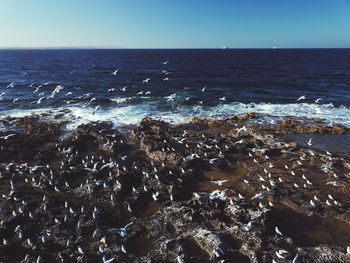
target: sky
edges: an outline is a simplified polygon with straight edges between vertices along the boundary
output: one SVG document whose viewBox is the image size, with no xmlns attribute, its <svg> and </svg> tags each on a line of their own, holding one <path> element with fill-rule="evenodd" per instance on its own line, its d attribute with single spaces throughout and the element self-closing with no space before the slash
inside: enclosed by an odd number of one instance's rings
<svg viewBox="0 0 350 263">
<path fill-rule="evenodd" d="M 0 0 L 0 47 L 91 47 L 114 48 L 218 48 L 225 46 L 232 48 L 270 48 L 274 46 L 282 48 L 350 48 L 350 0 L 191 0 Z"/>
</svg>

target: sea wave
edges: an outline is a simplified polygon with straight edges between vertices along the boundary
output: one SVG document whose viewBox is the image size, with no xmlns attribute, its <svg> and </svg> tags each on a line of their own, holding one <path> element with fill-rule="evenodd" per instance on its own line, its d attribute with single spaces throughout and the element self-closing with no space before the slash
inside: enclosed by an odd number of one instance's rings
<svg viewBox="0 0 350 263">
<path fill-rule="evenodd" d="M 236 102 L 228 104 L 221 104 L 214 106 L 195 105 L 183 107 L 177 107 L 176 109 L 162 110 L 158 105 L 148 103 L 131 105 L 125 104 L 121 104 L 117 106 L 101 107 L 97 109 L 92 105 L 81 104 L 79 105 L 70 105 L 66 107 L 54 108 L 26 109 L 15 109 L 4 112 L 0 112 L 0 119 L 7 116 L 14 117 L 20 117 L 50 112 L 54 115 L 60 113 L 67 122 L 66 129 L 73 129 L 79 125 L 94 121 L 110 121 L 116 126 L 121 126 L 137 124 L 143 117 L 150 117 L 164 120 L 171 123 L 179 123 L 188 122 L 191 117 L 211 117 L 222 118 L 227 116 L 252 112 L 271 116 L 266 116 L 261 119 L 271 123 L 275 123 L 277 119 L 283 118 L 287 116 L 295 116 L 300 117 L 305 116 L 309 118 L 317 117 L 325 120 L 326 124 L 337 123 L 350 128 L 350 108 L 343 106 L 335 107 L 331 104 L 301 103 L 282 104 L 264 103 L 245 103 Z M 119 102 L 123 103 L 123 99 Z"/>
</svg>

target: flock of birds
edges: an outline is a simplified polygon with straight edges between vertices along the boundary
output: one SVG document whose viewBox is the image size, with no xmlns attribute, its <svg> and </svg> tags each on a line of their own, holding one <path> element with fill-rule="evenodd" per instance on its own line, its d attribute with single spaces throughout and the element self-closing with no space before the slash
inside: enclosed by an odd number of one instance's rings
<svg viewBox="0 0 350 263">
<path fill-rule="evenodd" d="M 13 238 L 20 242 L 27 236 L 26 229 L 26 223 L 44 218 L 46 212 L 52 204 L 59 205 L 56 200 L 50 200 L 51 192 L 64 195 L 78 189 L 89 195 L 101 194 L 101 187 L 103 193 L 107 194 L 112 205 L 116 205 L 118 201 L 114 193 L 124 186 L 120 180 L 122 174 L 141 174 L 145 179 L 142 186 L 132 186 L 132 194 L 147 193 L 151 201 L 155 202 L 166 199 L 174 201 L 174 197 L 170 188 L 168 197 L 151 189 L 152 184 L 148 184 L 147 180 L 159 181 L 163 173 L 174 174 L 184 174 L 188 172 L 183 168 L 169 169 L 165 163 L 158 164 L 150 161 L 150 169 L 134 162 L 133 167 L 127 167 L 128 155 L 120 155 L 117 159 L 109 158 L 109 161 L 105 156 L 83 155 L 76 150 L 73 145 L 63 147 L 57 144 L 57 152 L 60 157 L 59 167 L 54 168 L 49 165 L 36 165 L 32 166 L 28 163 L 2 163 L 3 170 L 0 174 L 0 178 L 9 179 L 8 193 L 2 193 L 2 198 L 6 200 L 8 204 L 15 202 L 19 208 L 13 210 L 9 218 L 0 220 L 0 227 L 6 227 L 6 220 L 20 217 L 24 220 L 23 225 L 19 224 L 13 230 Z M 259 184 L 260 192 L 255 193 L 251 200 L 261 200 L 266 196 L 273 193 L 274 189 L 284 184 L 292 184 L 296 191 L 303 188 L 312 196 L 313 188 L 312 180 L 306 177 L 302 168 L 304 163 L 320 157 L 310 150 L 293 163 L 285 163 L 284 167 L 277 167 L 284 170 L 285 178 L 289 176 L 290 180 L 284 179 L 275 172 L 276 167 L 270 157 L 265 154 L 267 148 L 253 148 L 248 150 L 248 158 L 260 170 L 254 170 L 255 177 L 253 182 L 248 178 L 243 178 L 243 182 L 248 186 Z M 159 148 L 165 153 L 176 152 L 178 148 L 185 149 L 186 155 L 182 157 L 184 163 L 194 159 L 201 159 L 211 165 L 225 158 L 226 153 L 239 145 L 246 143 L 245 139 L 240 138 L 235 141 L 221 138 L 217 138 L 203 134 L 197 138 L 190 132 L 185 131 L 181 134 L 173 134 L 170 139 L 165 137 L 163 143 Z M 98 229 L 99 208 L 95 206 L 90 212 L 86 206 L 74 207 L 67 200 L 61 203 L 61 207 L 65 212 L 64 218 L 56 218 L 35 237 L 26 239 L 27 246 L 31 248 L 38 246 L 44 246 L 52 236 L 53 231 L 68 222 L 72 225 L 76 225 L 77 230 L 81 229 L 83 225 L 95 223 L 96 229 L 92 235 L 92 239 L 101 236 L 102 230 Z M 237 204 L 250 198 L 239 192 L 237 198 L 232 198 L 227 196 L 228 189 L 222 189 L 230 179 L 219 179 L 210 181 L 211 184 L 216 185 L 220 188 L 211 192 L 194 193 L 194 197 L 198 199 L 200 195 L 208 196 L 211 200 L 216 199 L 227 201 L 231 204 Z M 50 194 L 42 196 L 42 202 L 40 207 L 30 209 L 28 204 L 31 200 L 20 198 L 24 184 Z M 314 208 L 318 206 L 341 207 L 343 205 L 330 194 L 323 199 L 315 195 L 309 200 L 310 208 Z M 78 170 L 85 170 L 88 174 L 88 178 L 75 187 L 70 184 L 69 180 L 63 181 L 56 178 L 69 178 L 66 174 Z M 338 177 L 332 166 L 332 154 L 327 152 L 327 161 L 320 169 L 326 174 L 331 174 L 334 180 L 326 182 L 336 187 L 339 185 L 337 181 Z M 119 234 L 121 238 L 126 236 L 134 222 L 132 221 L 123 227 L 107 229 L 105 231 Z M 117 141 L 114 134 L 106 134 L 104 147 L 110 147 L 117 143 L 126 144 L 123 140 Z M 66 239 L 66 247 L 75 245 L 78 253 L 83 256 L 87 249 L 72 240 Z M 103 252 L 109 250 L 101 244 L 98 249 L 104 262 L 112 262 L 114 257 L 107 259 Z M 255 221 L 251 221 L 246 224 L 237 222 L 245 231 L 251 231 Z M 16 135 L 16 132 L 0 137 L 0 144 Z M 129 213 L 133 214 L 133 207 L 126 200 L 123 204 Z M 288 251 L 278 250 L 275 255 L 282 260 Z M 219 256 L 225 253 L 219 246 L 213 249 L 214 254 Z M 103 179 L 95 179 L 104 170 L 109 175 Z M 248 131 L 245 125 L 236 131 L 238 138 L 241 132 Z M 10 241 L 3 237 L 2 246 L 8 246 Z M 121 244 L 120 249 L 121 253 L 127 253 L 125 245 Z M 284 236 L 277 225 L 275 231 L 277 235 Z M 260 201 L 258 205 L 260 209 L 265 209 L 266 205 Z M 25 257 L 25 262 L 29 261 L 30 257 L 28 253 Z M 306 144 L 312 146 L 312 137 Z M 37 258 L 37 262 L 42 262 L 40 254 Z M 274 207 L 273 203 L 269 201 L 267 206 Z M 293 262 L 297 262 L 299 255 L 296 255 Z M 178 261 L 183 262 L 180 255 Z"/>
<path fill-rule="evenodd" d="M 97 253 L 104 263 L 113 262 L 115 258 L 106 244 L 105 235 L 110 234 L 117 234 L 121 237 L 120 253 L 127 254 L 126 244 L 121 243 L 136 222 L 131 221 L 124 226 L 99 229 L 100 208 L 96 206 L 90 209 L 88 204 L 78 206 L 68 202 L 68 198 L 62 202 L 57 202 L 55 194 L 67 197 L 69 193 L 77 189 L 91 196 L 97 194 L 108 195 L 109 202 L 113 206 L 121 202 L 129 214 L 128 218 L 132 217 L 134 211 L 131 202 L 117 200 L 116 193 L 124 186 L 120 179 L 123 175 L 135 173 L 146 179 L 141 186 L 132 186 L 132 194 L 136 197 L 146 193 L 151 202 L 166 200 L 175 201 L 170 187 L 167 196 L 162 192 L 151 189 L 153 185 L 146 180 L 154 181 L 161 180 L 161 174 L 187 174 L 184 168 L 169 169 L 165 163 L 158 164 L 151 161 L 148 168 L 134 161 L 132 167 L 128 166 L 128 155 L 121 155 L 116 158 L 107 158 L 101 155 L 84 155 L 76 150 L 73 145 L 63 147 L 57 144 L 56 147 L 60 162 L 59 167 L 52 167 L 48 164 L 40 166 L 27 163 L 1 163 L 3 170 L 0 174 L 0 179 L 9 179 L 8 192 L 3 192 L 1 196 L 9 205 L 16 204 L 19 209 L 13 209 L 8 218 L 3 217 L 0 221 L 0 228 L 7 228 L 6 222 L 20 217 L 22 223 L 15 226 L 12 230 L 11 237 L 2 239 L 2 246 L 7 247 L 12 243 L 24 241 L 29 249 L 44 248 L 58 231 L 65 229 L 64 224 L 75 225 L 77 231 L 82 231 L 83 226 L 95 226 L 95 230 L 91 236 L 91 240 L 102 238 Z M 256 184 L 261 190 L 250 197 L 246 196 L 242 193 L 238 193 L 237 197 L 229 197 L 227 188 L 223 189 L 226 183 L 230 183 L 228 179 L 211 180 L 210 183 L 219 187 L 215 191 L 209 192 L 193 193 L 196 199 L 206 195 L 210 200 L 218 199 L 236 205 L 248 200 L 259 200 L 258 209 L 264 209 L 275 206 L 270 200 L 266 205 L 262 201 L 269 193 L 273 195 L 274 189 L 285 184 L 292 184 L 296 191 L 308 191 L 308 196 L 312 196 L 308 202 L 311 209 L 321 206 L 330 207 L 343 207 L 337 198 L 328 193 L 322 198 L 313 194 L 313 184 L 311 179 L 306 177 L 302 168 L 304 164 L 314 158 L 318 158 L 314 152 L 310 150 L 293 163 L 285 163 L 284 167 L 277 167 L 284 170 L 284 176 L 280 176 L 274 171 L 275 165 L 271 159 L 264 153 L 269 149 L 259 148 L 251 148 L 247 153 L 249 162 L 256 165 L 254 182 L 247 178 L 243 178 L 243 182 L 247 187 Z M 246 142 L 244 138 L 239 138 L 235 141 L 221 141 L 217 138 L 202 134 L 197 141 L 190 132 L 185 131 L 181 134 L 173 135 L 171 139 L 165 137 L 160 150 L 166 153 L 176 152 L 176 147 L 184 148 L 186 153 L 182 158 L 185 163 L 194 159 L 201 159 L 211 165 L 225 158 L 225 154 L 231 149 Z M 36 236 L 30 238 L 26 225 L 32 222 L 41 222 L 48 213 L 50 206 L 57 206 L 64 211 L 64 216 L 54 218 L 53 222 L 48 222 Z M 32 103 L 41 104 L 43 100 L 53 99 L 65 89 L 62 85 L 57 85 L 49 95 L 39 90 L 51 83 L 47 82 L 38 86 L 30 85 L 34 94 L 38 93 L 39 98 Z M 327 160 L 320 170 L 333 178 L 325 184 L 335 187 L 339 186 L 338 177 L 332 166 L 332 154 L 327 152 Z M 21 198 L 21 192 L 24 186 L 41 190 L 34 193 L 44 193 L 41 198 L 41 205 L 35 208 L 28 204 L 34 200 L 30 197 Z M 66 178 L 72 171 L 87 171 L 88 179 L 81 181 L 79 185 L 73 186 L 68 179 L 63 182 L 60 178 Z M 75 247 L 78 255 L 85 256 L 89 254 L 88 248 L 64 235 L 66 247 Z M 104 147 L 112 147 L 116 143 L 125 144 L 124 140 L 116 141 L 114 134 L 106 134 Z M 253 219 L 249 223 L 235 222 L 246 231 L 251 231 L 256 223 Z M 91 92 L 78 97 L 71 97 L 86 99 L 88 104 L 93 103 L 96 99 Z M 281 249 L 275 252 L 277 259 L 271 262 L 286 258 L 288 251 Z M 215 247 L 212 252 L 218 257 L 226 254 L 221 247 Z M 0 137 L 0 144 L 17 134 L 11 133 Z M 162 69 L 163 81 L 168 81 L 170 72 Z M 237 130 L 237 137 L 248 129 L 244 126 Z M 106 172 L 107 177 L 103 179 L 97 179 L 97 175 L 101 175 L 102 170 Z M 275 233 L 279 236 L 284 236 L 281 230 L 275 225 Z M 137 95 L 150 95 L 151 91 L 138 91 Z M 119 73 L 119 68 L 109 73 L 116 78 Z M 167 100 L 171 101 L 176 97 L 176 93 L 167 96 Z M 32 259 L 29 253 L 25 255 L 24 261 L 28 262 Z M 142 79 L 142 84 L 151 83 L 151 78 Z M 74 96 L 73 92 L 68 90 L 63 97 Z M 38 255 L 35 262 L 39 263 L 43 261 L 42 255 Z M 296 253 L 292 263 L 297 263 L 300 256 Z M 14 88 L 16 82 L 12 82 L 6 88 Z M 183 257 L 179 255 L 176 261 L 184 262 Z M 1 92 L 0 100 L 4 99 L 6 92 Z M 308 146 L 312 146 L 312 138 L 306 142 Z M 109 88 L 107 93 L 115 92 L 115 88 Z M 101 106 L 97 105 L 93 112 L 94 115 Z M 305 100 L 307 96 L 303 95 L 297 101 Z M 200 92 L 206 92 L 207 87 L 203 87 Z M 322 98 L 317 98 L 314 103 L 319 103 Z M 119 90 L 125 92 L 128 87 L 124 87 Z M 226 101 L 225 95 L 218 100 Z M 21 98 L 14 98 L 13 103 L 17 102 Z M 167 65 L 170 61 L 164 61 L 162 65 Z M 347 246 L 347 253 L 350 253 L 350 248 Z"/>
<path fill-rule="evenodd" d="M 281 167 L 276 167 L 272 160 L 265 153 L 269 148 L 253 148 L 248 151 L 248 155 L 251 160 L 256 166 L 252 171 L 256 176 L 252 182 L 245 178 L 242 180 L 249 188 L 253 184 L 257 184 L 255 190 L 261 189 L 261 192 L 255 193 L 250 199 L 262 200 L 266 196 L 275 194 L 273 190 L 286 184 L 291 185 L 297 191 L 306 191 L 307 195 L 312 197 L 309 201 L 309 209 L 313 209 L 319 206 L 338 208 L 342 207 L 341 203 L 329 193 L 323 193 L 324 197 L 322 198 L 314 194 L 312 180 L 305 176 L 305 164 L 315 160 L 324 158 L 315 153 L 311 149 L 301 155 L 296 161 L 287 163 Z M 225 195 L 229 189 L 218 189 L 211 192 L 203 192 L 202 195 L 208 196 L 211 200 L 218 199 L 225 201 L 229 201 L 231 205 L 236 205 L 243 201 L 249 201 L 249 198 L 238 192 L 237 198 L 233 199 Z M 326 185 L 331 185 L 335 187 L 339 187 L 338 176 L 334 171 L 332 164 L 333 158 L 331 153 L 327 151 L 325 157 L 326 159 L 324 165 L 317 168 L 332 179 L 327 180 Z M 229 145 L 219 147 L 217 143 L 214 147 L 220 150 L 218 156 L 208 160 L 211 165 L 215 161 L 223 157 L 225 148 L 230 149 Z M 251 231 L 256 220 L 251 220 L 247 224 L 240 222 L 235 222 L 246 231 Z M 282 249 L 275 252 L 278 259 L 285 259 L 288 251 Z M 267 205 L 260 201 L 258 204 L 259 209 L 271 208 L 275 206 L 270 200 Z M 219 186 L 224 186 L 230 179 L 219 180 L 211 181 L 210 182 Z M 277 225 L 274 230 L 277 235 L 284 236 Z M 243 139 L 231 143 L 231 146 L 244 143 Z M 297 263 L 300 257 L 297 253 L 293 259 L 293 263 Z M 204 146 L 210 148 L 212 147 L 199 142 L 196 146 L 200 148 Z M 307 142 L 308 147 L 312 145 L 312 137 Z M 246 167 L 255 167 L 247 162 L 246 162 Z M 350 247 L 346 247 L 347 254 L 350 254 Z M 247 129 L 243 126 L 237 133 Z M 200 158 L 196 152 L 196 157 Z M 273 263 L 277 262 L 274 258 Z M 199 198 L 198 194 L 194 195 Z M 287 143 L 284 147 L 288 147 Z"/>
<path fill-rule="evenodd" d="M 62 93 L 66 88 L 62 85 L 58 85 L 50 92 L 42 89 L 46 87 L 52 87 L 50 80 L 45 83 L 38 85 L 31 83 L 28 87 L 33 89 L 32 94 L 37 94 L 38 98 L 30 102 L 33 104 L 42 104 L 42 102 L 52 99 L 60 95 L 61 97 L 65 99 L 67 104 L 70 104 L 81 100 L 86 101 L 86 104 L 83 104 L 82 107 L 86 107 L 91 105 L 94 101 L 94 107 L 93 114 L 96 114 L 97 110 L 101 108 L 100 104 L 97 105 L 98 97 L 92 97 L 93 93 L 90 92 L 79 95 L 72 90 L 82 90 L 78 87 L 69 88 L 69 91 Z M 113 93 L 118 91 L 122 92 L 126 92 L 130 87 L 133 88 L 134 86 L 124 86 L 121 88 L 108 88 L 106 93 Z M 169 75 L 173 73 L 162 68 L 161 72 L 163 76 L 163 81 L 169 81 Z M 136 92 L 136 96 L 146 96 L 151 94 L 152 90 L 141 90 Z M 167 98 L 167 102 L 173 101 L 177 94 L 178 93 L 173 93 L 168 96 L 164 96 Z M 120 73 L 118 68 L 109 74 L 114 77 L 118 77 Z M 6 86 L 8 89 L 12 89 L 16 87 L 16 81 L 13 81 Z M 141 84 L 146 84 L 151 82 L 152 78 L 147 77 L 141 81 Z M 21 100 L 21 96 L 17 96 L 19 97 L 12 98 L 12 103 L 19 103 Z M 0 101 L 6 99 L 6 91 L 0 93 Z M 218 101 L 225 102 L 227 99 L 226 95 L 218 98 Z M 306 95 L 302 95 L 295 101 L 302 101 L 306 99 Z M 204 93 L 209 89 L 205 86 L 199 90 Z M 160 63 L 164 66 L 171 62 L 168 60 Z M 313 101 L 318 104 L 323 98 L 318 98 Z M 192 97 L 186 97 L 184 101 L 189 101 Z M 29 73 L 23 72 L 22 76 L 25 76 Z M 189 87 L 184 87 L 184 90 L 189 90 Z M 199 101 L 198 104 L 203 104 L 203 101 Z M 73 70 L 70 74 L 72 74 L 77 70 Z"/>
</svg>

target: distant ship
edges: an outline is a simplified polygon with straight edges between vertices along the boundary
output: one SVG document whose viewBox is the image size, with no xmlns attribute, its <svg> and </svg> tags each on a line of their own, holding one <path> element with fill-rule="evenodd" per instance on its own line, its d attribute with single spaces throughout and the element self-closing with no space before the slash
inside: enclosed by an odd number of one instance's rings
<svg viewBox="0 0 350 263">
<path fill-rule="evenodd" d="M 226 46 L 223 46 L 222 49 L 230 49 Z"/>
</svg>

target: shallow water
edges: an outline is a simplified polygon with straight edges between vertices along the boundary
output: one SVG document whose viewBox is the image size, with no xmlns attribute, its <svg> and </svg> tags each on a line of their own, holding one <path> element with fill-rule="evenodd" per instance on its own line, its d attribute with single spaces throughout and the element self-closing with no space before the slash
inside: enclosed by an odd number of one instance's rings
<svg viewBox="0 0 350 263">
<path fill-rule="evenodd" d="M 332 153 L 341 155 L 346 156 L 350 158 L 350 132 L 346 132 L 348 133 L 342 135 L 334 134 L 285 134 L 280 136 L 283 138 L 291 141 L 295 141 L 304 147 L 308 147 L 312 149 L 316 149 L 322 151 L 328 151 Z M 311 137 L 312 139 L 312 144 L 310 147 L 307 143 Z"/>
</svg>

